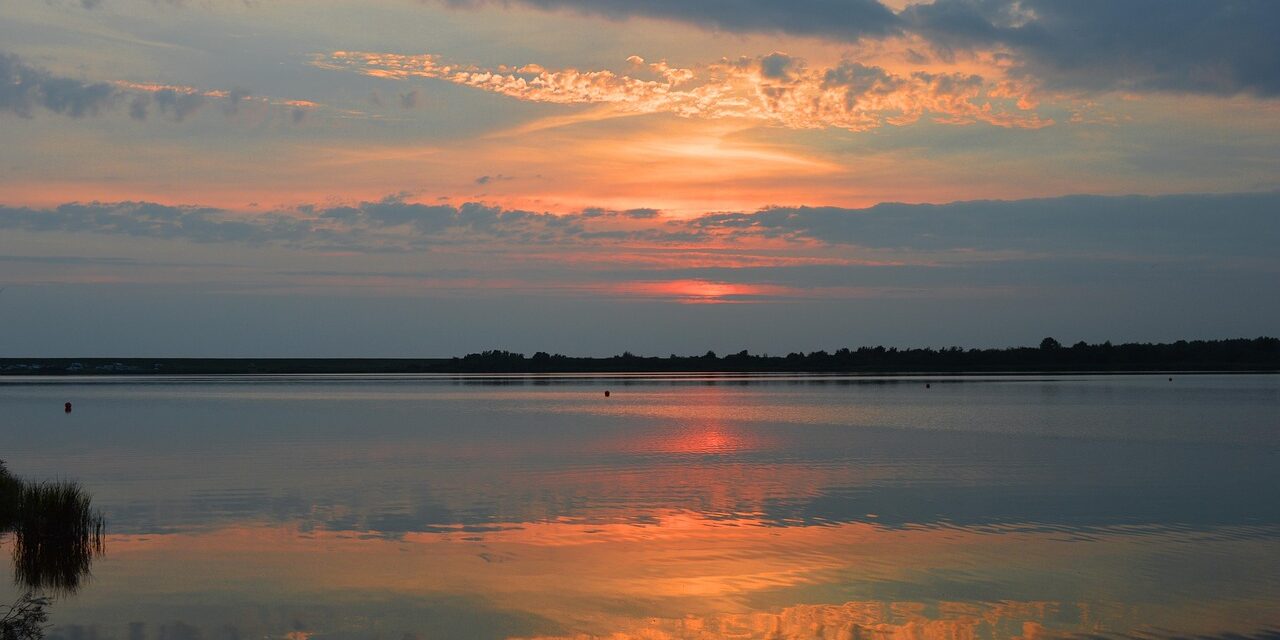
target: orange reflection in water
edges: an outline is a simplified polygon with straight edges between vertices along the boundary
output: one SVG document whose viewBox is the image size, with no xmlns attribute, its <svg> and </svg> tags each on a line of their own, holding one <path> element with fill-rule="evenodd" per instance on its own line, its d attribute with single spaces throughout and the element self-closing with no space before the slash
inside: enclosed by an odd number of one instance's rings
<svg viewBox="0 0 1280 640">
<path fill-rule="evenodd" d="M 636 401 L 628 397 L 618 397 L 609 405 L 589 409 L 594 412 L 644 415 L 648 410 L 661 407 L 668 410 L 667 414 L 660 416 L 665 422 L 661 430 L 652 430 L 604 441 L 595 449 L 633 453 L 650 453 L 704 455 L 730 454 L 771 449 L 779 444 L 756 430 L 742 429 L 742 396 L 719 384 L 687 388 L 682 394 L 684 402 L 678 405 L 664 402 L 662 396 L 649 394 Z"/>
<path fill-rule="evenodd" d="M 770 438 L 735 426 L 731 423 L 707 418 L 697 418 L 687 421 L 682 420 L 661 431 L 632 435 L 599 443 L 594 448 L 601 451 L 614 451 L 636 454 L 701 455 L 705 456 L 728 455 L 769 449 L 775 444 Z M 686 468 L 686 472 L 694 474 L 705 473 L 707 468 Z"/>
<path fill-rule="evenodd" d="M 674 453 L 699 454 L 721 454 L 738 452 L 752 448 L 750 441 L 736 430 L 717 424 L 706 424 L 696 426 L 682 432 L 675 437 L 659 443 L 659 450 Z"/>
<path fill-rule="evenodd" d="M 593 412 L 616 414 L 644 414 L 653 407 L 666 407 L 669 412 L 662 416 L 662 427 L 641 432 L 629 432 L 617 438 L 605 439 L 589 447 L 594 452 L 618 452 L 630 454 L 660 454 L 716 456 L 775 449 L 780 443 L 756 430 L 742 428 L 742 396 L 719 384 L 688 388 L 683 393 L 684 403 L 674 406 L 663 401 L 661 395 L 646 394 L 638 399 L 622 394 L 606 405 L 589 408 Z M 707 467 L 686 467 L 681 474 L 706 474 Z M 712 477 L 722 475 L 723 468 L 710 468 Z M 764 476 L 772 475 L 777 469 L 764 469 Z M 614 470 L 600 473 L 606 476 L 615 475 Z M 802 484 L 811 485 L 813 480 L 807 478 Z"/>
<path fill-rule="evenodd" d="M 635 627 L 602 635 L 579 634 L 556 636 L 532 636 L 529 640 L 586 640 L 596 638 L 611 640 L 709 640 L 719 638 L 754 638 L 808 640 L 852 640 L 864 638 L 879 638 L 887 640 L 1031 640 L 1072 637 L 1088 631 L 1105 629 L 1108 620 L 1123 618 L 1126 612 L 1123 608 L 1096 609 L 1086 605 L 1042 601 L 986 603 L 942 602 L 927 606 L 916 602 L 851 601 L 841 604 L 792 606 L 775 613 L 763 612 L 693 616 L 670 619 L 653 618 L 639 622 Z M 1073 629 L 1048 628 L 1045 622 L 1060 624 L 1069 619 Z"/>
<path fill-rule="evenodd" d="M 697 512 L 654 512 L 649 523 L 515 522 L 398 534 L 304 530 L 296 526 L 242 525 L 195 533 L 111 537 L 111 554 L 100 565 L 98 585 L 82 597 L 103 607 L 158 598 L 201 600 L 232 589 L 248 598 L 307 600 L 338 608 L 374 598 L 395 598 L 409 603 L 443 597 L 477 597 L 500 611 L 520 611 L 569 631 L 545 638 L 864 638 L 870 635 L 907 639 L 1032 638 L 1075 633 L 1144 633 L 1154 624 L 1186 634 L 1250 632 L 1280 624 L 1267 602 L 1217 597 L 1210 583 L 1196 592 L 1147 597 L 1159 584 L 1142 584 L 1125 563 L 1158 556 L 1183 541 L 1174 534 L 1147 536 L 1100 533 L 1086 543 L 1052 532 L 980 531 L 951 527 L 884 527 L 863 523 L 822 526 L 770 527 L 761 520 L 722 521 Z M 957 600 L 955 583 L 980 589 L 1009 580 L 1005 593 L 1027 593 L 1028 600 L 990 602 Z M 1274 545 L 1267 539 L 1217 541 L 1222 556 L 1265 558 Z M 937 593 L 937 600 L 907 601 L 892 597 L 906 586 L 922 594 Z M 1027 589 L 1025 575 L 1062 577 Z M 930 586 L 935 576 L 950 576 L 952 587 Z M 1035 599 L 1040 591 L 1060 594 L 1057 600 Z"/>
</svg>

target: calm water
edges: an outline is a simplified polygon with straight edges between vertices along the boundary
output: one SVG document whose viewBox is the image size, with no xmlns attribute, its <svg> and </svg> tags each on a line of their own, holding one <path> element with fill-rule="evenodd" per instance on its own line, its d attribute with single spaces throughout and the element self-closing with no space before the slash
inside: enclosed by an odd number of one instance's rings
<svg viewBox="0 0 1280 640">
<path fill-rule="evenodd" d="M 1032 638 L 1063 635 L 1176 637 L 1280 634 L 1280 376 L 1108 376 L 1086 377 L 928 379 L 903 379 L 773 378 L 523 378 L 496 380 L 375 377 L 127 380 L 0 380 L 0 456 L 23 478 L 78 480 L 92 492 L 108 523 L 107 555 L 97 561 L 87 586 L 53 604 L 51 636 L 74 640 L 538 638 Z"/>
</svg>

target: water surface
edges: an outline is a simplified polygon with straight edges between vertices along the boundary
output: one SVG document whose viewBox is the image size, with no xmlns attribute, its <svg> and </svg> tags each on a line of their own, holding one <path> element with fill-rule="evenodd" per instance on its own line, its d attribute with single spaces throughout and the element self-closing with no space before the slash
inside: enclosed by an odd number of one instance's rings
<svg viewBox="0 0 1280 640">
<path fill-rule="evenodd" d="M 15 474 L 31 479 L 75 479 L 89 489 L 108 520 L 107 551 L 84 588 L 54 603 L 52 636 L 73 640 L 240 640 L 244 638 L 810 638 L 1028 638 L 1061 635 L 1175 637 L 1280 635 L 1280 375 L 904 378 L 774 376 L 61 378 L 0 380 L 0 454 Z"/>
</svg>

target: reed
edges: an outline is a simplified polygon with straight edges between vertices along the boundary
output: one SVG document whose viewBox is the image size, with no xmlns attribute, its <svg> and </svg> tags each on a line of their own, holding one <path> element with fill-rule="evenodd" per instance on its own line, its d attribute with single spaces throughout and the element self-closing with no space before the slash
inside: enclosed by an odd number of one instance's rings
<svg viewBox="0 0 1280 640">
<path fill-rule="evenodd" d="M 104 519 L 92 508 L 90 496 L 76 484 L 65 482 L 26 483 L 20 491 L 18 517 L 14 527 L 15 539 L 13 552 L 15 580 L 32 590 L 73 592 L 89 574 L 93 559 L 103 553 Z"/>
<path fill-rule="evenodd" d="M 11 475 L 0 460 L 0 533 L 12 533 L 12 549 L 15 583 L 33 591 L 74 592 L 89 574 L 92 561 L 104 552 L 104 518 L 93 509 L 90 495 L 77 484 L 70 482 L 25 482 Z"/>
<path fill-rule="evenodd" d="M 23 485 L 22 481 L 12 475 L 5 466 L 4 462 L 0 459 L 0 533 L 11 530 L 17 518 L 21 491 Z"/>
</svg>

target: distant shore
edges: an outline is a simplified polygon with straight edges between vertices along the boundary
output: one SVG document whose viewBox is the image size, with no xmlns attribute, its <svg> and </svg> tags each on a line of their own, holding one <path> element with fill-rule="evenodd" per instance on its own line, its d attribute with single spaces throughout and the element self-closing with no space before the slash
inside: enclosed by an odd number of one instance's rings
<svg viewBox="0 0 1280 640">
<path fill-rule="evenodd" d="M 927 348 L 913 349 L 870 347 L 778 355 L 755 355 L 745 351 L 722 356 L 711 352 L 693 356 L 646 357 L 629 353 L 603 358 L 575 357 L 539 352 L 531 356 L 507 351 L 491 351 L 447 358 L 0 358 L 0 376 L 205 375 L 400 374 L 489 374 L 710 373 L 957 374 L 976 374 L 1221 372 L 1226 373 L 1280 372 L 1280 338 L 1261 337 L 1250 339 L 1180 341 L 1172 343 L 1087 344 L 1082 342 L 1067 347 L 1048 337 L 1039 346 L 998 349 Z"/>
</svg>

